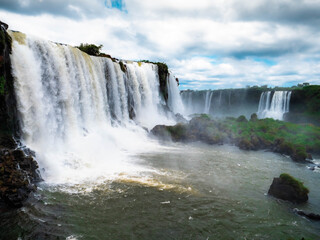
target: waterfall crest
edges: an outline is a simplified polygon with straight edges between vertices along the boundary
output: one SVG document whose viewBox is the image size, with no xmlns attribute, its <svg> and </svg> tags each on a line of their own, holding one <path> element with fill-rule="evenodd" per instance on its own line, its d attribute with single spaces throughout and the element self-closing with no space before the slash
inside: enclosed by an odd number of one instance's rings
<svg viewBox="0 0 320 240">
<path fill-rule="evenodd" d="M 109 58 L 90 56 L 71 46 L 59 44 L 11 32 L 13 40 L 12 63 L 12 70 L 15 81 L 14 85 L 21 128 L 22 139 L 26 145 L 36 151 L 40 167 L 46 169 L 42 174 L 46 180 L 56 182 L 73 181 L 92 176 L 111 174 L 133 168 L 127 161 L 128 155 L 138 151 L 144 151 L 148 146 L 151 150 L 156 144 L 149 140 L 146 133 L 140 126 L 151 128 L 157 124 L 174 124 L 170 114 L 164 110 L 164 101 L 159 94 L 159 81 L 157 65 L 148 63 L 125 62 L 126 73 L 122 71 L 119 63 Z M 172 84 L 169 79 L 169 98 L 171 102 L 169 106 L 174 111 L 178 111 L 180 107 L 173 104 L 180 95 L 176 84 Z"/>
<path fill-rule="evenodd" d="M 260 98 L 258 112 L 258 117 L 261 118 L 271 118 L 279 120 L 283 120 L 283 115 L 288 112 L 289 112 L 289 107 L 291 95 L 291 91 L 275 91 L 272 96 L 272 91 L 268 91 L 262 93 Z"/>
</svg>

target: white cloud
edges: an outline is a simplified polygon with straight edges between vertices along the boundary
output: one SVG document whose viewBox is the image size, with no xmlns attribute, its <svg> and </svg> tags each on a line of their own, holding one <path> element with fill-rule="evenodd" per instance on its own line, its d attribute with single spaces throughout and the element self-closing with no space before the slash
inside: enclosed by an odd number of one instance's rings
<svg viewBox="0 0 320 240">
<path fill-rule="evenodd" d="M 320 84 L 319 76 L 320 48 L 320 30 L 314 25 L 320 18 L 314 9 L 320 10 L 320 1 L 295 1 L 295 5 L 288 1 L 271 1 L 261 0 L 241 2 L 232 0 L 226 2 L 222 0 L 213 1 L 209 0 L 188 1 L 182 0 L 163 0 L 159 1 L 141 0 L 128 0 L 125 5 L 126 11 L 122 11 L 104 8 L 100 2 L 82 0 L 77 3 L 73 0 L 64 0 L 64 4 L 69 7 L 58 14 L 45 5 L 39 5 L 39 14 L 34 13 L 28 16 L 24 15 L 12 1 L 4 0 L 10 9 L 16 9 L 16 13 L 0 10 L 1 20 L 8 23 L 11 29 L 17 30 L 57 42 L 61 42 L 76 45 L 85 42 L 104 45 L 103 50 L 115 57 L 136 60 L 144 59 L 167 62 L 169 66 L 180 79 L 183 87 L 207 88 L 244 86 L 250 84 L 288 85 L 297 81 L 307 81 Z M 299 20 L 303 14 L 308 14 L 304 20 Z M 270 5 L 274 12 L 264 8 Z M 18 0 L 22 3 L 32 3 L 25 0 Z M 107 6 L 112 7 L 111 2 L 107 1 Z"/>
</svg>

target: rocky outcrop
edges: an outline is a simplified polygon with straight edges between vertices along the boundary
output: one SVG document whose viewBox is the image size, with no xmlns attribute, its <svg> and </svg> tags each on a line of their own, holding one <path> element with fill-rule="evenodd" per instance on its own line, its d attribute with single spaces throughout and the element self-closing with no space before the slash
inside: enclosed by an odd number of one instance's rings
<svg viewBox="0 0 320 240">
<path fill-rule="evenodd" d="M 8 25 L 0 21 L 0 136 L 7 135 L 18 135 L 19 129 L 19 125 L 17 119 L 16 101 L 14 92 L 13 79 L 11 72 L 11 63 L 10 59 L 11 49 L 11 38 L 6 31 Z"/>
<path fill-rule="evenodd" d="M 306 212 L 298 209 L 296 208 L 295 207 L 294 212 L 297 213 L 299 215 L 307 218 L 314 221 L 320 221 L 320 216 L 319 214 L 309 213 Z"/>
<path fill-rule="evenodd" d="M 23 203 L 28 197 L 31 192 L 36 190 L 36 186 L 35 183 L 41 180 L 40 175 L 38 171 L 38 164 L 34 159 L 33 152 L 28 149 L 22 149 L 17 148 L 17 145 L 13 139 L 6 137 L 2 137 L 0 140 L 0 200 L 4 201 L 8 206 L 13 207 L 21 207 Z"/>
<path fill-rule="evenodd" d="M 303 184 L 303 183 L 294 178 L 288 174 L 281 174 L 279 178 L 274 178 L 272 183 L 269 189 L 268 194 L 279 199 L 285 200 L 288 201 L 295 203 L 303 203 L 307 201 L 308 199 L 308 195 L 309 191 Z"/>
<path fill-rule="evenodd" d="M 312 159 L 310 152 L 316 152 L 320 150 L 319 136 L 315 133 L 320 131 L 320 129 L 314 126 L 307 126 L 308 132 L 303 129 L 303 126 L 283 122 L 270 119 L 257 119 L 255 114 L 252 115 L 249 122 L 243 115 L 237 118 L 227 118 L 223 120 L 219 119 L 212 119 L 205 113 L 200 115 L 196 115 L 188 122 L 184 121 L 174 126 L 168 126 L 160 125 L 155 127 L 150 133 L 163 139 L 170 139 L 174 141 L 187 142 L 201 141 L 208 144 L 233 144 L 244 150 L 266 150 L 290 156 L 292 160 L 299 162 L 303 162 L 307 163 L 307 159 Z M 303 131 L 305 135 L 296 136 Z M 306 137 L 309 142 L 305 141 Z M 305 144 L 300 143 L 305 142 Z"/>
</svg>

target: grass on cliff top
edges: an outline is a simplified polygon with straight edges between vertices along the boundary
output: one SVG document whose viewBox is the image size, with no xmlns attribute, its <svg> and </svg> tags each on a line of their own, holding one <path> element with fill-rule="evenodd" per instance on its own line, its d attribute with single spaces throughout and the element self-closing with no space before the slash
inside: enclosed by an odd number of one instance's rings
<svg viewBox="0 0 320 240">
<path fill-rule="evenodd" d="M 304 186 L 303 182 L 302 182 L 297 179 L 286 173 L 282 173 L 280 176 L 280 179 L 294 187 L 299 193 L 303 194 L 307 194 L 309 193 L 309 189 L 308 188 Z"/>
</svg>

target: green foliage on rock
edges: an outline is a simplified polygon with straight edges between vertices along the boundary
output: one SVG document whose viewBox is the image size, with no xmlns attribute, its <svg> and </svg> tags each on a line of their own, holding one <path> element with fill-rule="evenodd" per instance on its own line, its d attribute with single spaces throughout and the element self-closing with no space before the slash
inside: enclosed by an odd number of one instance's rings
<svg viewBox="0 0 320 240">
<path fill-rule="evenodd" d="M 237 122 L 247 122 L 248 121 L 244 115 L 242 115 L 237 118 Z"/>
<path fill-rule="evenodd" d="M 301 88 L 293 90 L 292 93 L 290 103 L 290 112 L 285 115 L 285 120 L 297 123 L 312 123 L 320 126 L 320 85 L 311 85 L 309 86 L 305 86 Z"/>
<path fill-rule="evenodd" d="M 75 47 L 86 53 L 93 56 L 99 56 L 101 48 L 103 47 L 103 45 L 99 45 L 99 46 L 92 44 L 85 43 L 81 43 L 80 46 L 77 46 Z"/>
<path fill-rule="evenodd" d="M 0 95 L 4 95 L 5 93 L 5 81 L 6 83 L 4 76 L 1 76 L 0 79 Z"/>
<path fill-rule="evenodd" d="M 309 124 L 297 124 L 271 119 L 257 119 L 254 121 L 248 121 L 242 117 L 237 119 L 233 118 L 219 119 L 212 119 L 207 115 L 194 115 L 188 124 L 165 127 L 162 129 L 167 129 L 174 141 L 201 141 L 210 144 L 214 144 L 231 143 L 237 145 L 240 149 L 251 150 L 268 149 L 274 152 L 289 155 L 294 161 L 304 161 L 308 158 L 311 158 L 311 154 L 315 153 L 320 154 L 320 127 Z"/>
<path fill-rule="evenodd" d="M 293 187 L 301 194 L 307 194 L 309 193 L 309 189 L 308 188 L 304 186 L 303 182 L 302 182 L 297 179 L 286 173 L 282 173 L 280 176 L 280 179 Z"/>
</svg>

